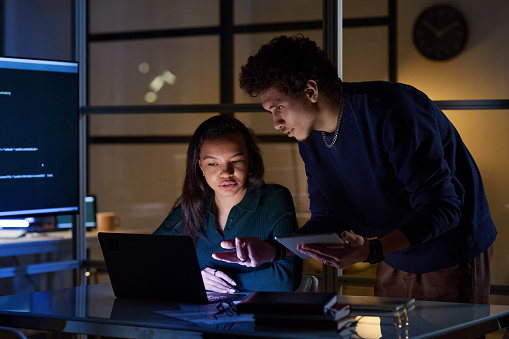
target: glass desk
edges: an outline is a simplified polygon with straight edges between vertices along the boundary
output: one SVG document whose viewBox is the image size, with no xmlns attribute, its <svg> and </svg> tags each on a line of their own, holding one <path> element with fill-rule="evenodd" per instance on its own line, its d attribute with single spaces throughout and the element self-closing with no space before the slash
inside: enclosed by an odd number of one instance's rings
<svg viewBox="0 0 509 339">
<path fill-rule="evenodd" d="M 160 311 L 174 312 L 180 308 L 177 304 L 153 301 L 138 301 L 114 298 L 110 283 L 93 285 L 23 294 L 0 296 L 0 325 L 11 327 L 126 338 L 188 337 L 217 337 L 318 338 L 461 338 L 472 338 L 504 328 L 509 326 L 509 306 L 464 304 L 416 301 L 415 308 L 408 312 L 408 319 L 391 315 L 362 317 L 355 329 L 357 334 L 343 336 L 332 330 L 327 330 L 300 328 L 256 326 L 253 320 L 246 319 L 246 315 L 236 316 L 214 322 L 195 322 L 168 316 L 155 312 Z"/>
</svg>

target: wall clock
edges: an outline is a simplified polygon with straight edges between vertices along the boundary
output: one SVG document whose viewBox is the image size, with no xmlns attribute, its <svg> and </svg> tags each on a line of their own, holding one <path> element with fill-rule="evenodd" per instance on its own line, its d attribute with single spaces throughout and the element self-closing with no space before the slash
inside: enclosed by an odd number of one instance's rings
<svg viewBox="0 0 509 339">
<path fill-rule="evenodd" d="M 468 37 L 468 27 L 465 19 L 459 11 L 449 6 L 441 5 L 436 5 L 425 10 L 420 14 L 415 23 L 413 33 L 413 37 L 415 45 L 421 54 L 433 60 L 447 60 L 456 56 L 462 51 L 466 44 Z"/>
</svg>

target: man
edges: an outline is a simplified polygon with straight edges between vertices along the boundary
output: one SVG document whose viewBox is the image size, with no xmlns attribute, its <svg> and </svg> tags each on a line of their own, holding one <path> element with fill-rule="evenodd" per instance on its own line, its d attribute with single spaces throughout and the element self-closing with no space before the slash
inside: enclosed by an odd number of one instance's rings
<svg viewBox="0 0 509 339">
<path fill-rule="evenodd" d="M 299 141 L 299 150 L 306 169 L 312 218 L 297 232 L 303 233 L 336 232 L 347 242 L 345 246 L 303 245 L 298 249 L 325 264 L 343 268 L 358 262 L 378 263 L 375 296 L 414 297 L 418 299 L 459 302 L 488 303 L 490 283 L 490 264 L 492 248 L 497 232 L 491 217 L 480 174 L 474 161 L 453 125 L 435 104 L 423 93 L 407 85 L 385 82 L 342 83 L 334 66 L 317 44 L 302 36 L 289 37 L 281 36 L 264 45 L 242 68 L 239 86 L 251 96 L 260 96 L 263 107 L 272 113 L 275 128 Z M 223 241 L 223 249 L 236 247 L 236 251 L 219 252 L 212 255 L 217 259 L 253 267 L 285 256 L 285 251 L 276 244 L 263 242 L 254 237 Z"/>
</svg>

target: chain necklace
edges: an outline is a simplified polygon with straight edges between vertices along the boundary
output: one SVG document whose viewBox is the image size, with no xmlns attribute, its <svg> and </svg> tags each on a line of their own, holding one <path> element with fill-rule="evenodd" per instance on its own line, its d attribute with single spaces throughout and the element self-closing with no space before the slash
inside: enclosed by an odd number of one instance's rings
<svg viewBox="0 0 509 339">
<path fill-rule="evenodd" d="M 342 90 L 340 93 L 340 104 L 338 116 L 337 123 L 332 142 L 329 144 L 326 139 L 325 132 L 323 131 L 321 132 L 322 138 L 327 148 L 329 148 L 329 149 L 333 147 L 337 139 L 341 122 L 343 113 L 343 105 Z"/>
</svg>

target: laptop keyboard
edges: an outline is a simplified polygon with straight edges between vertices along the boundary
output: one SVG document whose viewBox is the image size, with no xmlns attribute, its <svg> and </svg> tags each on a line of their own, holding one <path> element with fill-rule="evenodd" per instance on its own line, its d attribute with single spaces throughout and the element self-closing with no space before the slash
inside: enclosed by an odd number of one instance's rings
<svg viewBox="0 0 509 339">
<path fill-rule="evenodd" d="M 214 303 L 212 302 L 217 302 L 225 300 L 234 300 L 241 299 L 246 296 L 245 294 L 233 293 L 234 294 L 223 293 L 211 292 L 207 292 L 207 298 L 209 302 Z"/>
<path fill-rule="evenodd" d="M 209 302 L 211 302 L 220 301 L 225 299 L 232 298 L 232 295 L 216 294 L 207 294 L 207 298 Z"/>
</svg>

